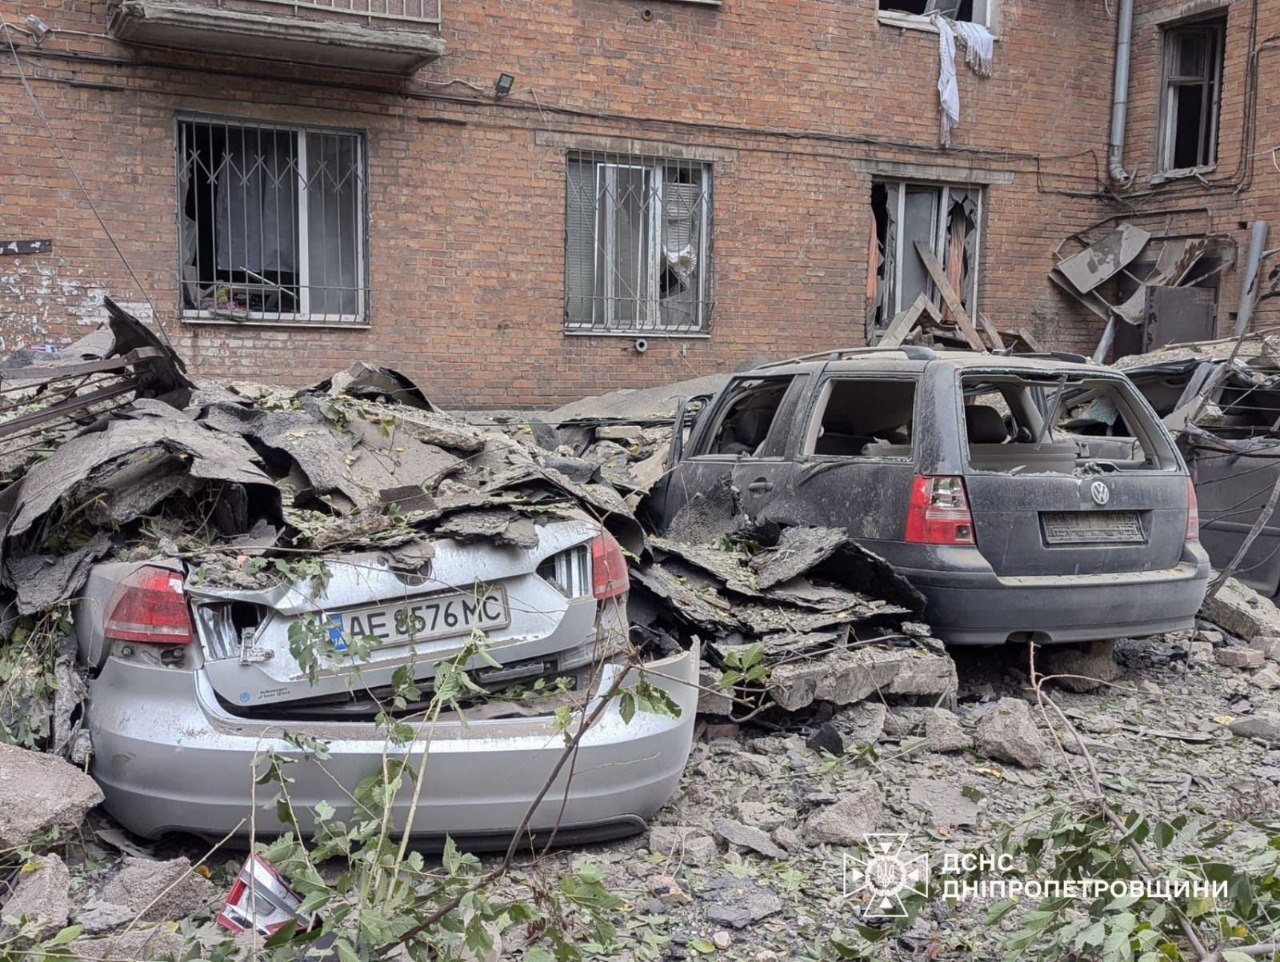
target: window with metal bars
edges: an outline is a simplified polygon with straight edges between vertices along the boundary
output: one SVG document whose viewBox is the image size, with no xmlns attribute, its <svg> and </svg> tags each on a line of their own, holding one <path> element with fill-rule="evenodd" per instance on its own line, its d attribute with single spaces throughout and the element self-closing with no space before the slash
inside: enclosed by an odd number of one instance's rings
<svg viewBox="0 0 1280 962">
<path fill-rule="evenodd" d="M 1164 92 L 1161 115 L 1159 170 L 1165 172 L 1209 167 L 1216 164 L 1219 99 L 1226 21 L 1225 17 L 1165 28 L 1164 38 Z"/>
<path fill-rule="evenodd" d="M 886 181 L 873 183 L 871 194 L 872 214 L 867 286 L 868 335 L 884 329 L 901 312 L 911 307 L 922 293 L 940 308 L 943 319 L 949 319 L 949 312 L 915 245 L 919 241 L 932 250 L 970 317 L 975 314 L 983 195 L 980 187 Z"/>
<path fill-rule="evenodd" d="M 295 323 L 365 323 L 367 299 L 363 136 L 358 133 L 180 118 L 177 139 L 180 230 L 179 288 L 183 313 L 206 318 Z"/>
<path fill-rule="evenodd" d="M 570 155 L 567 167 L 565 294 L 565 326 L 568 333 L 636 335 L 701 335 L 709 332 L 711 305 L 711 167 L 706 163 L 591 153 Z"/>
</svg>

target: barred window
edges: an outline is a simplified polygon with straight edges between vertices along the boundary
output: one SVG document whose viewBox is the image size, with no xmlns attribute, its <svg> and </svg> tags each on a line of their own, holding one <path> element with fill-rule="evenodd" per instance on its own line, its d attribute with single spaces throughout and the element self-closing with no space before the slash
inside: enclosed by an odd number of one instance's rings
<svg viewBox="0 0 1280 962">
<path fill-rule="evenodd" d="M 364 323 L 366 309 L 364 163 L 363 136 L 353 133 L 184 119 L 178 122 L 178 192 L 180 208 L 180 289 L 182 311 L 203 317 L 280 322 Z"/>
<path fill-rule="evenodd" d="M 571 156 L 568 162 L 565 291 L 565 326 L 570 333 L 700 335 L 709 331 L 711 301 L 710 246 L 711 166 L 697 162 L 643 159 L 618 155 L 589 154 Z"/>
</svg>

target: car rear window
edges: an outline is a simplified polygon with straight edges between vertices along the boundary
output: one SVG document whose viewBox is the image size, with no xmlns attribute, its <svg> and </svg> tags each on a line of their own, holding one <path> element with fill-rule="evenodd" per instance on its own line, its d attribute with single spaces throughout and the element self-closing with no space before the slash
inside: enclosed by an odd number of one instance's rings
<svg viewBox="0 0 1280 962">
<path fill-rule="evenodd" d="M 1032 474 L 1073 474 L 1103 470 L 1171 469 L 1178 463 L 1164 432 L 1137 399 L 1133 388 L 1121 379 L 1083 375 L 1079 372 L 1037 373 L 1033 375 L 997 374 L 969 374 L 961 378 L 964 395 L 964 419 L 970 467 L 978 470 Z"/>
<path fill-rule="evenodd" d="M 831 378 L 824 386 L 806 442 L 804 453 L 818 456 L 850 458 L 911 458 L 914 429 L 916 382 L 915 378 Z"/>
</svg>

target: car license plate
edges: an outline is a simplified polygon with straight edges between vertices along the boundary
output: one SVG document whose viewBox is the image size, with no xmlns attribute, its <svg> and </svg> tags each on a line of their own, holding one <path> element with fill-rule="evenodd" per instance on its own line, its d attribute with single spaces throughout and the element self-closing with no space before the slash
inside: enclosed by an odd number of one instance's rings
<svg viewBox="0 0 1280 962">
<path fill-rule="evenodd" d="M 474 630 L 491 630 L 507 627 L 510 623 L 510 611 L 505 589 L 496 585 L 483 595 L 459 592 L 440 594 L 382 605 L 353 609 L 327 615 L 329 640 L 339 652 L 346 650 L 351 639 L 375 638 L 379 644 L 402 644 L 426 641 L 469 633 Z"/>
<path fill-rule="evenodd" d="M 1046 543 L 1051 545 L 1060 544 L 1103 544 L 1144 543 L 1145 539 L 1139 511 L 1095 511 L 1091 512 L 1044 512 L 1040 515 Z"/>
</svg>

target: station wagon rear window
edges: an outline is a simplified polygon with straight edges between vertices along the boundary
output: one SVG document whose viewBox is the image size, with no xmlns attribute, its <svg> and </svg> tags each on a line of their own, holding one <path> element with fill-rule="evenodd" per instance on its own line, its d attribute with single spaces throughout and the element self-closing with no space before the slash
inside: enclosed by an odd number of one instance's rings
<svg viewBox="0 0 1280 962">
<path fill-rule="evenodd" d="M 1077 372 L 1030 374 L 969 374 L 961 378 L 964 396 L 963 418 L 970 467 L 976 470 L 1020 474 L 1058 474 L 1077 475 L 1137 470 L 1176 470 L 1177 459 L 1163 431 L 1137 399 L 1131 386 L 1119 379 L 1083 375 Z"/>
</svg>

